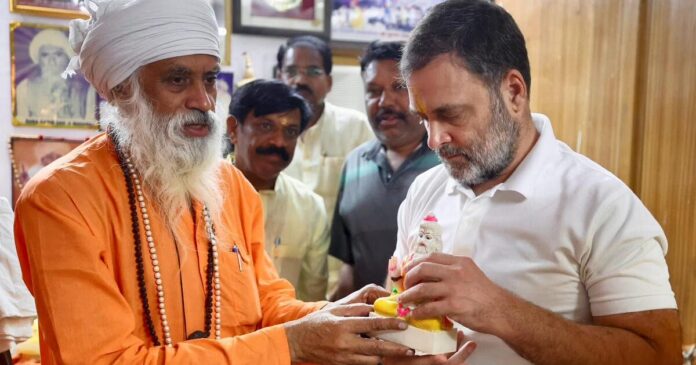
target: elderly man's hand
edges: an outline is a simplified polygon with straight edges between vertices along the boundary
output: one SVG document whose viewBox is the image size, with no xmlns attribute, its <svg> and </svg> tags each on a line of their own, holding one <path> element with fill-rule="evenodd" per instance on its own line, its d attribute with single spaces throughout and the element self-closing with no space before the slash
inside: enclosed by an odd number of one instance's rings
<svg viewBox="0 0 696 365">
<path fill-rule="evenodd" d="M 365 304 L 351 304 L 318 311 L 299 320 L 289 322 L 284 325 L 293 362 L 308 362 L 320 364 L 380 364 L 380 357 L 388 357 L 413 355 L 413 350 L 401 345 L 370 338 L 366 338 L 362 335 L 373 331 L 388 330 L 402 330 L 407 328 L 407 324 L 402 320 L 390 318 L 367 317 L 373 306 Z"/>
<path fill-rule="evenodd" d="M 335 302 L 328 303 L 323 309 L 330 309 L 338 306 L 350 304 L 373 304 L 376 299 L 387 296 L 390 294 L 387 290 L 377 285 L 373 284 L 368 284 L 362 288 L 339 300 Z"/>
<path fill-rule="evenodd" d="M 462 332 L 458 332 L 457 340 L 458 344 L 458 349 L 455 353 L 448 355 L 436 355 L 416 356 L 394 357 L 384 358 L 382 362 L 383 365 L 433 365 L 437 364 L 448 365 L 466 365 L 465 361 L 477 347 L 476 343 L 469 341 Z"/>
</svg>

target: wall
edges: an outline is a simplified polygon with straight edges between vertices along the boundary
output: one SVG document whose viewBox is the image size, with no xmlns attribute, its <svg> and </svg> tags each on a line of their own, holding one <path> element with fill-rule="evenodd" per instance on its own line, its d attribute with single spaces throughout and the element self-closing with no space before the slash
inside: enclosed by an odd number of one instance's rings
<svg viewBox="0 0 696 365">
<path fill-rule="evenodd" d="M 244 65 L 242 54 L 246 51 L 251 58 L 254 71 L 257 78 L 263 78 L 267 79 L 272 78 L 272 68 L 277 62 L 276 56 L 279 46 L 285 42 L 288 38 L 269 37 L 265 37 L 242 34 L 233 34 L 231 41 L 232 70 L 233 70 L 236 82 L 243 77 Z"/>
<path fill-rule="evenodd" d="M 10 90 L 11 90 L 10 67 L 9 22 L 18 21 L 30 23 L 37 23 L 63 25 L 67 25 L 67 20 L 53 19 L 23 15 L 9 12 L 9 0 L 0 0 L 0 47 L 1 51 L 0 56 L 0 141 L 1 145 L 0 150 L 0 196 L 11 198 L 11 167 L 7 148 L 7 144 L 11 135 L 41 135 L 79 139 L 83 139 L 94 134 L 94 130 L 62 129 L 52 129 L 21 127 L 16 127 L 11 124 L 12 114 Z"/>
<path fill-rule="evenodd" d="M 496 0 L 513 15 L 526 37 L 532 72 L 531 104 L 533 110 L 549 114 L 558 137 L 574 149 L 588 156 L 613 172 L 632 188 L 662 225 L 670 244 L 667 257 L 672 283 L 679 305 L 685 344 L 696 343 L 696 179 L 696 32 L 696 7 L 693 0 L 526 0 Z"/>
<path fill-rule="evenodd" d="M 512 0 L 497 1 L 513 15 L 526 37 L 532 73 L 531 102 L 533 110 L 548 115 L 553 123 L 556 135 L 576 151 L 586 155 L 610 170 L 629 185 L 632 172 L 633 129 L 637 56 L 637 41 L 639 25 L 639 2 L 627 0 L 598 1 L 572 0 L 565 1 L 539 0 L 518 1 Z"/>
<path fill-rule="evenodd" d="M 639 133 L 636 172 L 636 188 L 643 201 L 661 223 L 670 241 L 670 251 L 667 256 L 673 287 L 679 301 L 685 344 L 696 344 L 696 61 L 696 4 L 691 0 L 648 0 L 645 5 L 646 32 L 644 38 L 637 105 Z"/>
</svg>

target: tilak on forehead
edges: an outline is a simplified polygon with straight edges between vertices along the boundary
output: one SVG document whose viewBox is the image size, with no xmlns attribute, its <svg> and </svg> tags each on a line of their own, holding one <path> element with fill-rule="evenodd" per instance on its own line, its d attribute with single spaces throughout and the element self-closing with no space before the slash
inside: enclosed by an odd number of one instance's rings
<svg viewBox="0 0 696 365">
<path fill-rule="evenodd" d="M 214 11 L 207 0 L 87 0 L 85 5 L 91 17 L 87 20 L 78 19 L 70 21 L 70 45 L 76 54 L 71 60 L 63 76 L 72 76 L 79 70 L 102 96 L 107 96 L 110 90 L 125 80 L 139 68 L 150 63 L 166 59 L 197 54 L 211 55 L 220 58 L 218 31 Z"/>
<path fill-rule="evenodd" d="M 421 115 L 426 115 L 426 107 L 423 99 L 417 91 L 410 87 L 409 88 L 409 106 L 412 111 Z"/>
</svg>

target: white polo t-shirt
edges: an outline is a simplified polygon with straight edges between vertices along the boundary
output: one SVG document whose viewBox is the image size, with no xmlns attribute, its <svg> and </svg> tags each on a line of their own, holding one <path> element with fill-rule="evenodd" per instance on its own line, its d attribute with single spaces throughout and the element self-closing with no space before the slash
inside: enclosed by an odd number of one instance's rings
<svg viewBox="0 0 696 365">
<path fill-rule="evenodd" d="M 573 151 L 566 144 L 555 139 L 549 118 L 540 114 L 533 114 L 533 119 L 540 136 L 532 150 L 506 181 L 477 196 L 472 190 L 457 183 L 442 165 L 433 168 L 416 178 L 399 210 L 398 219 L 398 240 L 395 256 L 405 258 L 408 245 L 416 239 L 420 222 L 425 216 L 433 212 L 443 227 L 443 253 L 470 256 L 493 282 L 522 298 L 568 319 L 582 323 L 590 323 L 593 316 L 598 316 L 665 308 L 676 308 L 676 302 L 669 281 L 668 271 L 664 256 L 667 251 L 667 240 L 660 226 L 643 204 L 623 182 L 591 160 Z M 467 330 L 466 334 L 479 344 L 467 364 L 529 364 L 498 338 Z"/>
</svg>

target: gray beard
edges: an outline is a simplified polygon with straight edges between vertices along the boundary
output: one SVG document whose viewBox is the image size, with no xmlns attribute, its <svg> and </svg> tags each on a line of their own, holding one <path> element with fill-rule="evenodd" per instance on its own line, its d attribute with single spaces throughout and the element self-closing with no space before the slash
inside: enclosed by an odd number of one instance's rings
<svg viewBox="0 0 696 365">
<path fill-rule="evenodd" d="M 462 148 L 449 145 L 440 146 L 436 151 L 450 175 L 462 186 L 471 187 L 496 178 L 511 164 L 517 151 L 520 131 L 518 125 L 507 111 L 499 95 L 491 93 L 492 102 L 491 109 L 491 120 L 485 135 L 473 141 L 468 148 Z M 442 155 L 447 156 L 458 154 L 465 156 L 466 162 L 453 164 L 444 159 Z"/>
<path fill-rule="evenodd" d="M 224 129 L 221 120 L 212 112 L 207 113 L 192 111 L 171 116 L 157 116 L 143 95 L 132 99 L 129 105 L 103 108 L 104 122 L 112 132 L 123 151 L 129 154 L 134 165 L 140 176 L 141 183 L 151 204 L 165 219 L 170 229 L 175 232 L 184 213 L 188 212 L 193 201 L 198 201 L 208 207 L 212 217 L 217 217 L 221 209 L 223 192 L 220 188 L 219 170 L 222 159 Z M 206 123 L 210 130 L 208 136 L 195 138 L 184 136 L 183 127 L 191 122 Z"/>
</svg>

